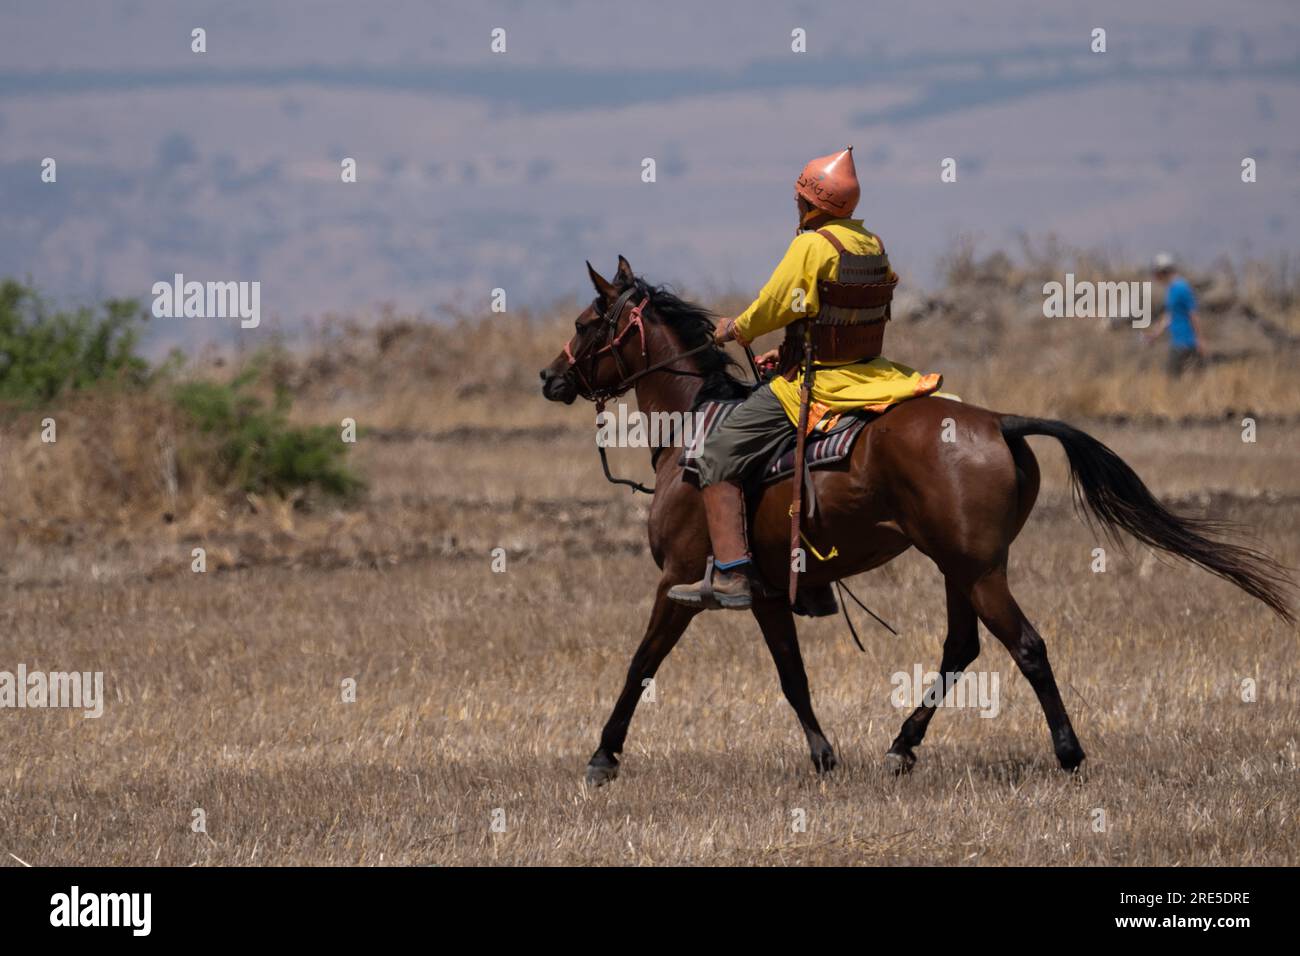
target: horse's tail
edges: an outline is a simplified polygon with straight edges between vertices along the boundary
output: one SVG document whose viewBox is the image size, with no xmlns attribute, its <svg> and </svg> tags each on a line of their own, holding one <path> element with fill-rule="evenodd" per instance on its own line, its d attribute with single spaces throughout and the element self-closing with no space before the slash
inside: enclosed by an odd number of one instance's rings
<svg viewBox="0 0 1300 956">
<path fill-rule="evenodd" d="M 1162 505 L 1134 472 L 1114 451 L 1084 432 L 1060 421 L 1005 415 L 1001 419 L 1001 431 L 1006 440 L 1029 435 L 1051 436 L 1061 442 L 1068 459 L 1074 500 L 1087 519 L 1090 515 L 1100 521 L 1109 536 L 1120 528 L 1143 543 L 1189 561 L 1230 582 L 1268 606 L 1288 623 L 1295 623 L 1287 595 L 1294 586 L 1285 567 L 1260 550 L 1216 540 L 1216 536 L 1232 530 L 1232 526 L 1224 522 L 1178 516 Z"/>
</svg>

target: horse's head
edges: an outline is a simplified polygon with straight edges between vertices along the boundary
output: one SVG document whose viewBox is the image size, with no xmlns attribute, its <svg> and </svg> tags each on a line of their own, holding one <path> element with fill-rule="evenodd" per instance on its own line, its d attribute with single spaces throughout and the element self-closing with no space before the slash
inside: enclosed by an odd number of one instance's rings
<svg viewBox="0 0 1300 956">
<path fill-rule="evenodd" d="M 588 262 L 587 267 L 597 298 L 576 318 L 574 334 L 554 361 L 540 373 L 544 398 L 569 404 L 577 397 L 598 400 L 620 394 L 630 385 L 631 377 L 647 365 L 646 333 L 641 312 L 648 301 L 648 293 L 637 281 L 627 260 L 621 256 L 613 283 L 605 279 Z"/>
</svg>

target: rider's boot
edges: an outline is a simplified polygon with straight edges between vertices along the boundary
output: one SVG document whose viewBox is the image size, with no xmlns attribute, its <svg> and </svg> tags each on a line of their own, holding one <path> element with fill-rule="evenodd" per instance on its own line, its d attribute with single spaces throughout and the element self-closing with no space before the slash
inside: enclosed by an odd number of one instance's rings
<svg viewBox="0 0 1300 956">
<path fill-rule="evenodd" d="M 702 491 L 713 554 L 708 563 L 703 580 L 691 585 L 679 585 L 670 589 L 667 597 L 679 603 L 705 609 L 748 609 L 752 607 L 751 579 L 752 565 L 746 538 L 746 512 L 741 486 L 728 480 L 707 485 Z"/>
</svg>

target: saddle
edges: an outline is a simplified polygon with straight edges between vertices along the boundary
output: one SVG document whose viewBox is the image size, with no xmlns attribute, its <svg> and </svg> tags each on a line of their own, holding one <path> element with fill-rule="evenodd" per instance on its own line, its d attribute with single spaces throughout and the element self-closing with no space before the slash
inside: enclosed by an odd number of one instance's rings
<svg viewBox="0 0 1300 956">
<path fill-rule="evenodd" d="M 807 437 L 805 452 L 806 467 L 810 469 L 821 468 L 841 462 L 850 455 L 856 440 L 866 425 L 881 415 L 864 409 L 841 414 L 832 421 L 823 420 Z M 685 480 L 698 484 L 697 457 L 705 441 L 740 404 L 740 400 L 715 400 L 702 403 L 694 410 L 702 415 L 696 432 L 678 462 L 683 467 Z M 794 472 L 796 436 L 792 435 L 751 480 L 758 485 L 774 484 L 792 476 Z"/>
</svg>

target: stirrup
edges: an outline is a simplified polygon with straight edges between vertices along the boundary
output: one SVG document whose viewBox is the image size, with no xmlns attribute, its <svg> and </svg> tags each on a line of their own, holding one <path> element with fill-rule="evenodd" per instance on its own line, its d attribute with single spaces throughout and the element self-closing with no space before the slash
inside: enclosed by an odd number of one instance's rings
<svg viewBox="0 0 1300 956">
<path fill-rule="evenodd" d="M 710 556 L 707 561 L 704 578 L 696 584 L 675 586 L 668 591 L 669 599 L 690 607 L 702 610 L 742 610 L 752 608 L 754 600 L 752 575 L 747 571 L 721 572 L 739 577 L 746 585 L 744 592 L 738 594 L 718 593 L 713 586 L 713 576 L 717 571 L 714 558 Z"/>
<path fill-rule="evenodd" d="M 673 586 L 668 592 L 669 599 L 685 606 L 701 610 L 714 610 L 723 608 L 713 590 L 714 557 L 710 555 L 707 560 L 703 579 L 696 584 L 682 584 Z"/>
<path fill-rule="evenodd" d="M 720 609 L 721 607 L 714 594 L 712 581 L 715 568 L 715 557 L 711 554 L 707 557 L 704 575 L 700 588 L 701 608 L 706 609 Z"/>
</svg>

